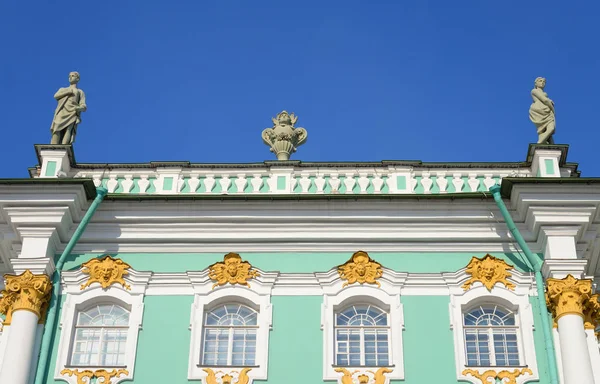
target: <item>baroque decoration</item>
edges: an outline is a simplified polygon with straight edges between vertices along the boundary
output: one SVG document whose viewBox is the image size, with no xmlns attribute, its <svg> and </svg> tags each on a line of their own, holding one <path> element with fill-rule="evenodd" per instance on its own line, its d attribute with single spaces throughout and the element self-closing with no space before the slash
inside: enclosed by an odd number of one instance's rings
<svg viewBox="0 0 600 384">
<path fill-rule="evenodd" d="M 494 370 L 487 370 L 480 374 L 477 370 L 467 369 L 462 372 L 463 376 L 469 374 L 478 379 L 483 383 L 487 384 L 493 382 L 488 379 L 492 379 L 494 380 L 498 379 L 504 384 L 517 384 L 516 379 L 520 376 L 526 374 L 533 375 L 533 372 L 529 368 L 525 368 L 521 369 L 516 369 L 511 372 L 506 370 L 504 370 L 497 372 Z"/>
<path fill-rule="evenodd" d="M 344 368 L 335 368 L 335 372 L 342 373 L 341 380 L 341 384 L 384 384 L 386 380 L 385 373 L 390 373 L 394 370 L 384 367 L 380 367 L 376 372 L 370 370 L 364 371 L 356 370 L 352 372 Z"/>
<path fill-rule="evenodd" d="M 209 267 L 209 278 L 216 281 L 212 288 L 224 285 L 228 283 L 233 285 L 237 284 L 250 287 L 248 280 L 259 276 L 259 272 L 251 270 L 252 266 L 247 261 L 243 261 L 238 253 L 229 253 L 224 256 L 223 262 L 218 262 L 210 266 Z"/>
<path fill-rule="evenodd" d="M 382 285 L 376 280 L 383 275 L 383 271 L 381 265 L 370 258 L 366 252 L 362 251 L 358 251 L 352 255 L 352 257 L 345 263 L 339 266 L 338 267 L 338 272 L 342 280 L 347 280 L 342 287 L 345 287 L 354 283 L 365 284 L 375 284 L 379 287 Z"/>
<path fill-rule="evenodd" d="M 592 280 L 588 279 L 577 279 L 570 274 L 563 279 L 547 278 L 547 284 L 546 301 L 556 323 L 563 316 L 569 314 L 575 314 L 583 317 L 586 322 L 586 329 L 594 329 L 599 319 L 600 315 L 600 303 L 598 303 L 598 294 L 592 296 Z"/>
<path fill-rule="evenodd" d="M 472 287 L 474 282 L 481 282 L 490 292 L 497 282 L 503 284 L 510 290 L 514 290 L 515 285 L 507 280 L 513 275 L 508 271 L 514 268 L 503 260 L 487 254 L 487 255 L 480 259 L 474 256 L 466 267 L 466 273 L 472 276 L 463 284 L 462 288 L 466 291 Z"/>
<path fill-rule="evenodd" d="M 249 378 L 246 374 L 253 368 L 242 368 L 239 372 L 234 370 L 227 373 L 220 371 L 215 372 L 209 368 L 202 368 L 207 374 L 206 380 L 206 384 L 249 384 Z"/>
<path fill-rule="evenodd" d="M 120 259 L 115 259 L 108 255 L 98 259 L 92 259 L 82 265 L 83 269 L 82 272 L 89 275 L 89 279 L 86 283 L 81 285 L 81 290 L 82 290 L 94 283 L 100 283 L 102 288 L 105 289 L 116 283 L 122 285 L 125 289 L 130 290 L 130 286 L 124 281 L 124 276 L 130 273 L 126 270 L 132 267 Z"/>
<path fill-rule="evenodd" d="M 277 118 L 272 118 L 273 124 L 274 124 L 272 128 L 266 128 L 262 133 L 263 142 L 270 147 L 270 151 L 275 153 L 278 160 L 289 160 L 291 154 L 297 150 L 297 147 L 305 143 L 307 138 L 307 132 L 304 128 L 294 127 L 298 119 L 293 113 L 291 114 L 284 110 L 275 117 Z"/>
<path fill-rule="evenodd" d="M 39 323 L 43 323 L 50 298 L 50 294 L 52 289 L 52 284 L 50 279 L 46 274 L 35 275 L 29 270 L 27 270 L 19 275 L 5 275 L 5 289 L 1 292 L 0 305 L 0 312 L 6 316 L 3 325 L 10 325 L 12 320 L 12 313 L 18 310 L 27 310 L 36 314 L 39 319 Z"/>
<path fill-rule="evenodd" d="M 95 382 L 105 384 L 112 384 L 111 378 L 118 378 L 121 374 L 128 375 L 129 373 L 127 369 L 121 369 L 108 371 L 104 369 L 94 370 L 96 371 L 86 370 L 80 371 L 77 369 L 73 370 L 69 369 L 64 369 L 61 371 L 61 375 L 73 376 L 74 374 L 77 378 L 77 384 L 89 384 L 93 378 L 99 379 Z"/>
</svg>

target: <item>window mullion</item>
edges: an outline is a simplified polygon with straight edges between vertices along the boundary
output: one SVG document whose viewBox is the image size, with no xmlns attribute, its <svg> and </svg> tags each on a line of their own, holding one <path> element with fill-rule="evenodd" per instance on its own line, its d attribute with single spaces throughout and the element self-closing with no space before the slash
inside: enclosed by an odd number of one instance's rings
<svg viewBox="0 0 600 384">
<path fill-rule="evenodd" d="M 360 327 L 359 329 L 360 341 L 359 352 L 360 350 L 360 362 L 361 366 L 365 366 L 365 349 L 364 332 L 365 328 L 364 327 Z"/>
<path fill-rule="evenodd" d="M 100 330 L 100 334 L 98 350 L 98 364 L 99 366 L 103 366 L 104 365 L 102 361 L 103 354 L 102 349 L 103 351 L 104 333 L 104 328 L 101 328 Z"/>
<path fill-rule="evenodd" d="M 488 348 L 490 352 L 490 362 L 491 366 L 496 366 L 496 358 L 494 344 L 494 330 L 491 326 L 488 330 Z"/>
<path fill-rule="evenodd" d="M 229 327 L 228 330 L 228 344 L 227 361 L 227 365 L 231 366 L 232 365 L 233 355 L 233 339 L 234 327 Z"/>
</svg>

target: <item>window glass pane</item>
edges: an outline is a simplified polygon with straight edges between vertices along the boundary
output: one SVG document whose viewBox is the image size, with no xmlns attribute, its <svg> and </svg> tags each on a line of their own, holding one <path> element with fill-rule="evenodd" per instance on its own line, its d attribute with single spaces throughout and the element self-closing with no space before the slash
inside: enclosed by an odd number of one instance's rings
<svg viewBox="0 0 600 384">
<path fill-rule="evenodd" d="M 257 317 L 258 313 L 250 308 L 242 305 L 227 304 L 227 305 L 220 306 L 208 312 L 205 318 L 205 325 L 224 326 L 257 326 Z"/>
</svg>

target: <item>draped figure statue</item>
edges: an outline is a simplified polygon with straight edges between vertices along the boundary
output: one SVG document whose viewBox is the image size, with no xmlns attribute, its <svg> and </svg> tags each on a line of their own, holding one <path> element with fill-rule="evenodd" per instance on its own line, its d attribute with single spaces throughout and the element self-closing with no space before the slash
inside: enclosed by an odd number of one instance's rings
<svg viewBox="0 0 600 384">
<path fill-rule="evenodd" d="M 552 101 L 544 91 L 546 83 L 546 78 L 538 77 L 535 81 L 534 89 L 531 92 L 533 102 L 530 107 L 529 112 L 530 120 L 533 122 L 537 129 L 538 137 L 538 144 L 554 144 L 553 135 L 556 127 L 554 102 Z"/>
<path fill-rule="evenodd" d="M 87 108 L 85 101 L 85 95 L 83 91 L 77 88 L 77 84 L 80 80 L 80 76 L 78 72 L 70 72 L 69 79 L 70 86 L 65 88 L 60 88 L 54 96 L 58 103 L 50 129 L 52 134 L 51 144 L 71 144 L 74 142 L 78 125 L 81 121 L 81 112 L 85 112 Z"/>
</svg>

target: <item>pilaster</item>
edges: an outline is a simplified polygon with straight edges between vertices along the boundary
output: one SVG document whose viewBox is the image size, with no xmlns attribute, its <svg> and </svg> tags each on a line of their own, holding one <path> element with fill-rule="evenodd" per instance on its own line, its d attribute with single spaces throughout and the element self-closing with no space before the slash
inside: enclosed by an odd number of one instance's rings
<svg viewBox="0 0 600 384">
<path fill-rule="evenodd" d="M 68 177 L 71 167 L 74 162 L 74 153 L 71 145 L 36 145 L 35 147 L 41 167 L 39 178 L 47 178 Z"/>
<path fill-rule="evenodd" d="M 566 159 L 566 152 L 568 147 L 563 145 L 559 146 L 551 145 L 541 145 L 530 145 L 528 158 L 531 162 L 532 172 L 533 177 L 561 177 L 560 166 L 562 162 Z"/>
</svg>

